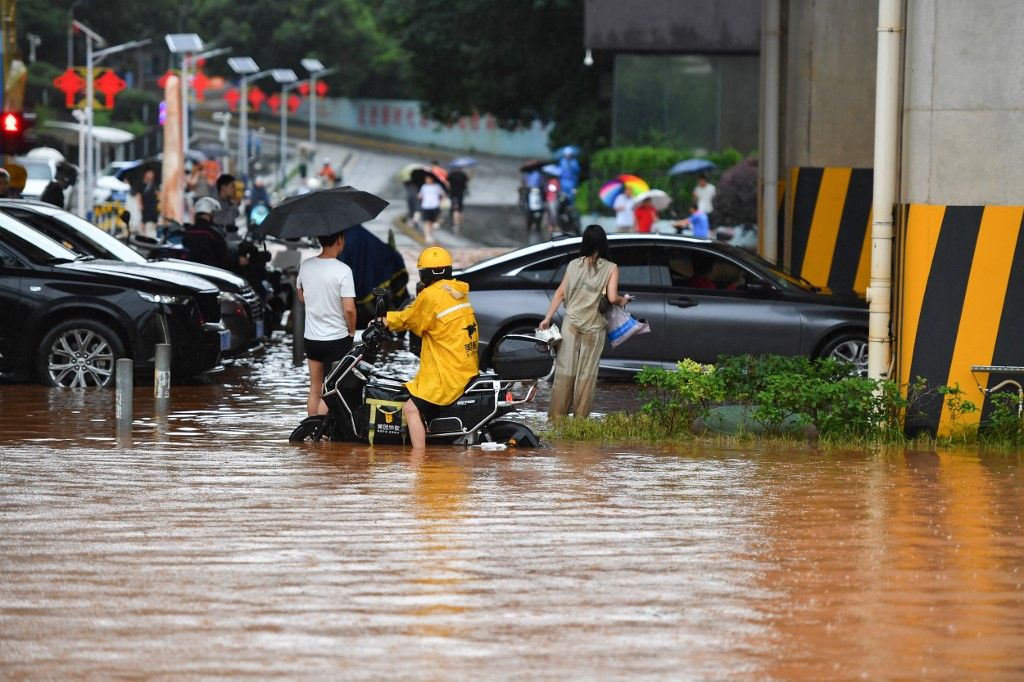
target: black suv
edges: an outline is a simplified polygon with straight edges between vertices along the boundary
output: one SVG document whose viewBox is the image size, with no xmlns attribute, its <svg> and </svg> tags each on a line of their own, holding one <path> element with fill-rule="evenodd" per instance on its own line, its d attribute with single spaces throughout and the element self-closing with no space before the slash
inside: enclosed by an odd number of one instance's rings
<svg viewBox="0 0 1024 682">
<path fill-rule="evenodd" d="M 160 272 L 158 278 L 150 267 L 100 260 L 75 254 L 49 238 L 6 215 L 0 214 L 0 375 L 18 379 L 34 378 L 47 385 L 73 387 L 107 386 L 113 382 L 115 362 L 119 357 L 132 357 L 139 375 L 152 374 L 156 343 L 169 342 L 172 346 L 172 375 L 177 379 L 187 378 L 214 368 L 231 335 L 221 323 L 217 289 L 203 279 L 170 271 Z"/>
<path fill-rule="evenodd" d="M 74 252 L 97 258 L 151 266 L 192 274 L 209 281 L 221 290 L 219 298 L 222 322 L 231 332 L 231 344 L 225 354 L 234 355 L 260 346 L 266 334 L 262 301 L 250 285 L 242 278 L 227 270 L 203 264 L 175 259 L 147 259 L 109 234 L 72 213 L 41 202 L 22 200 L 0 199 L 0 211 L 7 214 L 45 234 Z"/>
</svg>

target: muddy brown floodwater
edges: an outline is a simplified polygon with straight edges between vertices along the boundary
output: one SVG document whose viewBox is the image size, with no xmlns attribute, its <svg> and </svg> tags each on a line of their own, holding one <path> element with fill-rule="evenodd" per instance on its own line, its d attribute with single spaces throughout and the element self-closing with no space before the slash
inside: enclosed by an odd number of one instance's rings
<svg viewBox="0 0 1024 682">
<path fill-rule="evenodd" d="M 273 677 L 378 679 L 533 678 L 1021 678 L 1024 674 L 1024 482 L 1019 455 L 974 456 L 949 452 L 830 452 L 713 447 L 644 448 L 562 444 L 536 451 L 490 453 L 437 447 L 418 460 L 399 448 L 333 444 L 289 446 L 286 435 L 303 414 L 305 373 L 291 368 L 286 346 L 195 385 L 174 387 L 171 417 L 155 422 L 148 388 L 138 388 L 133 443 L 114 441 L 112 393 L 0 386 L 0 675 L 6 678 Z M 603 409 L 636 406 L 629 386 L 612 386 L 603 392 Z M 543 424 L 543 403 L 527 418 Z"/>
</svg>

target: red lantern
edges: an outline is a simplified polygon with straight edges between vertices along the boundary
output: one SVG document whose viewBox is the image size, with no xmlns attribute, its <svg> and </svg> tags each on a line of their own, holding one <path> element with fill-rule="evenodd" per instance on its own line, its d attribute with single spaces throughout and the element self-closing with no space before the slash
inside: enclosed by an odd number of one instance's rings
<svg viewBox="0 0 1024 682">
<path fill-rule="evenodd" d="M 281 105 L 281 98 L 279 94 L 275 92 L 266 99 L 266 103 L 272 111 L 276 113 L 279 109 Z"/>
<path fill-rule="evenodd" d="M 301 103 L 301 99 L 293 93 L 288 95 L 287 102 L 287 107 L 290 113 L 294 113 L 296 112 Z"/>
<path fill-rule="evenodd" d="M 233 88 L 224 93 L 224 98 L 229 106 L 230 110 L 235 111 L 238 109 L 240 98 L 241 98 L 239 90 L 237 88 Z"/>
<path fill-rule="evenodd" d="M 192 78 L 192 88 L 195 93 L 196 101 L 204 101 L 204 91 L 210 87 L 210 81 L 202 71 L 197 71 Z"/>
<path fill-rule="evenodd" d="M 297 90 L 302 97 L 308 97 L 310 92 L 310 85 L 308 81 L 303 81 L 297 86 Z"/>
<path fill-rule="evenodd" d="M 109 110 L 114 107 L 115 96 L 127 87 L 126 82 L 118 76 L 112 69 L 108 69 L 99 78 L 95 80 L 95 86 L 96 90 L 103 94 L 106 100 L 105 105 Z"/>
<path fill-rule="evenodd" d="M 85 88 L 86 82 L 74 69 L 69 68 L 53 80 L 55 86 L 65 94 L 66 108 L 72 108 L 76 105 L 74 95 Z"/>
<path fill-rule="evenodd" d="M 258 111 L 263 103 L 267 99 L 267 95 L 257 86 L 253 86 L 248 93 L 248 100 L 250 105 L 254 111 Z"/>
<path fill-rule="evenodd" d="M 318 81 L 316 87 L 316 92 L 317 96 L 322 97 L 326 95 L 329 89 L 327 84 L 323 81 Z"/>
<path fill-rule="evenodd" d="M 168 70 L 158 79 L 157 84 L 162 91 L 166 86 L 168 78 L 177 74 L 173 70 Z"/>
</svg>

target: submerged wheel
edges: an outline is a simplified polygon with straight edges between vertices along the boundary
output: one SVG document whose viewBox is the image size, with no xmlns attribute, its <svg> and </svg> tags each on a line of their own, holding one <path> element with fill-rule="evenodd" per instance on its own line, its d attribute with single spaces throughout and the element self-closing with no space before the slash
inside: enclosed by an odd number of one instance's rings
<svg viewBox="0 0 1024 682">
<path fill-rule="evenodd" d="M 330 425 L 327 415 L 316 415 L 305 418 L 293 431 L 289 437 L 289 442 L 318 442 L 322 440 L 329 439 L 329 434 L 325 437 L 325 432 Z"/>
<path fill-rule="evenodd" d="M 838 336 L 828 342 L 823 349 L 820 356 L 848 363 L 854 367 L 857 376 L 866 377 L 868 368 L 868 344 L 866 336 L 856 333 L 846 333 Z"/>
<path fill-rule="evenodd" d="M 511 448 L 518 447 L 536 448 L 540 446 L 540 440 L 529 427 L 509 420 L 497 420 L 488 425 L 483 434 L 483 440 L 504 444 Z"/>
<path fill-rule="evenodd" d="M 37 375 L 42 383 L 50 386 L 79 388 L 90 387 L 105 387 L 113 384 L 115 377 L 114 372 L 117 359 L 126 355 L 123 343 L 115 331 L 105 324 L 87 319 L 72 319 L 55 326 L 41 341 L 36 359 Z"/>
</svg>

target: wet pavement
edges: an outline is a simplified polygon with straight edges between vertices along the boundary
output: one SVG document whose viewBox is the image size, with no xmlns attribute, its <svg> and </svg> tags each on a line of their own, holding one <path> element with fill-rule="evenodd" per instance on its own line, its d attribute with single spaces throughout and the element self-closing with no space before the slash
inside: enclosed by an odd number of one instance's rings
<svg viewBox="0 0 1024 682">
<path fill-rule="evenodd" d="M 149 387 L 137 388 L 132 443 L 114 439 L 112 393 L 0 385 L 0 675 L 6 678 L 275 677 L 363 679 L 766 678 L 1020 678 L 1024 673 L 1024 486 L 1020 456 L 896 450 L 869 452 L 715 446 L 631 447 L 561 444 L 534 451 L 492 453 L 441 446 L 416 459 L 401 448 L 343 444 L 288 445 L 286 435 L 304 414 L 305 371 L 291 367 L 289 348 L 281 345 L 192 386 L 174 386 L 170 417 L 154 420 Z M 637 397 L 628 384 L 603 385 L 598 409 L 636 409 Z M 526 420 L 543 426 L 544 394 Z M 403 355 L 397 365 L 406 374 L 414 367 Z"/>
</svg>

